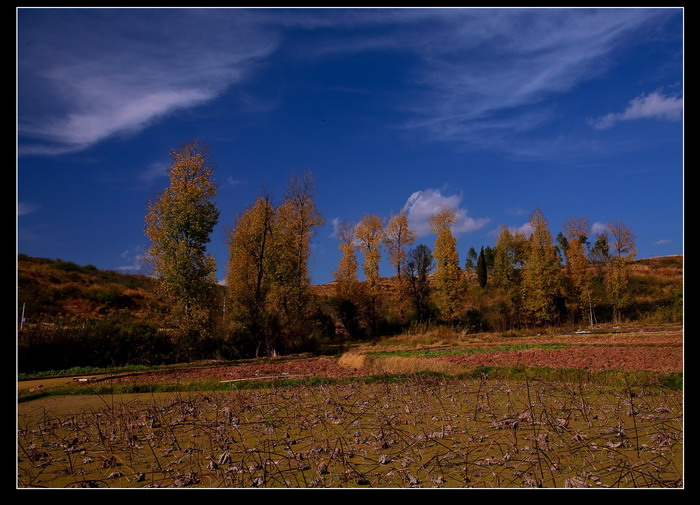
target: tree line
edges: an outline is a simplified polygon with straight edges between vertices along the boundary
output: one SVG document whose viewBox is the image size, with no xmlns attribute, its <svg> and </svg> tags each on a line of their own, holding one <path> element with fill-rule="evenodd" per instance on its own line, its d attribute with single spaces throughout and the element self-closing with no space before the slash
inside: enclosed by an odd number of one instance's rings
<svg viewBox="0 0 700 505">
<path fill-rule="evenodd" d="M 636 254 L 633 232 L 624 223 L 612 222 L 594 238 L 587 218 L 571 217 L 554 241 L 542 211 L 536 209 L 529 222 L 529 234 L 502 226 L 494 247 L 470 248 L 462 267 L 452 229 L 457 217 L 455 210 L 443 206 L 431 217 L 430 226 L 436 237 L 432 247 L 419 243 L 403 211 L 386 218 L 367 214 L 358 222 L 339 221 L 336 230 L 341 257 L 334 273 L 334 295 L 324 300 L 314 293 L 308 269 L 312 233 L 325 222 L 314 202 L 316 192 L 312 172 L 291 176 L 282 201 L 277 205 L 265 191 L 237 217 L 227 237 L 228 255 L 224 294 L 215 282 L 215 259 L 206 253 L 206 245 L 220 216 L 213 201 L 217 190 L 205 146 L 196 140 L 171 153 L 170 184 L 148 207 L 145 231 L 151 242 L 148 256 L 166 297 L 171 298 L 181 329 L 194 340 L 215 331 L 224 333 L 228 342 L 242 355 L 269 355 L 305 350 L 316 338 L 342 338 L 379 334 L 391 327 L 400 329 L 416 321 L 471 325 L 475 330 L 501 330 L 577 321 L 590 325 L 597 323 L 596 309 L 609 307 L 612 320 L 619 321 L 630 300 L 630 265 Z M 378 270 L 384 252 L 394 271 L 392 278 L 381 278 Z M 361 266 L 364 280 L 357 277 Z"/>
</svg>

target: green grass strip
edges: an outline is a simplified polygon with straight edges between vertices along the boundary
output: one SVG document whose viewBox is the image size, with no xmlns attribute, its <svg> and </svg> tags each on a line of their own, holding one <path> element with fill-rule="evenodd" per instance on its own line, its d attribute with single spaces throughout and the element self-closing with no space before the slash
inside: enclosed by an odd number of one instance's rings
<svg viewBox="0 0 700 505">
<path fill-rule="evenodd" d="M 430 371 L 401 374 L 386 374 L 357 377 L 333 378 L 316 377 L 267 381 L 254 381 L 221 382 L 217 380 L 196 381 L 185 383 L 166 383 L 160 384 L 142 383 L 111 385 L 105 384 L 89 386 L 66 386 L 36 393 L 24 394 L 18 398 L 18 404 L 50 396 L 97 395 L 103 396 L 125 394 L 183 392 L 248 390 L 253 389 L 269 389 L 293 387 L 310 387 L 341 385 L 351 383 L 395 383 L 420 380 L 425 381 L 477 380 L 482 379 L 546 381 L 552 383 L 583 382 L 616 387 L 635 387 L 658 386 L 681 391 L 683 387 L 683 372 L 662 373 L 646 371 L 594 371 L 570 368 L 530 367 L 517 365 L 501 367 L 482 366 L 465 373 L 453 375 Z"/>
<path fill-rule="evenodd" d="M 514 344 L 510 345 L 504 345 L 496 347 L 483 347 L 456 349 L 448 349 L 417 351 L 379 351 L 366 353 L 366 355 L 374 357 L 434 357 L 455 355 L 500 352 L 536 349 L 560 349 L 570 347 L 568 344 Z"/>
</svg>

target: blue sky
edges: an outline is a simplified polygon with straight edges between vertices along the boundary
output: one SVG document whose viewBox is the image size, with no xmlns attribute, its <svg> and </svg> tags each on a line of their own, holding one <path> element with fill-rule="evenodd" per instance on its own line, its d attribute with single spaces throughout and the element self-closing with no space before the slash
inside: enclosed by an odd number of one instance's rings
<svg viewBox="0 0 700 505">
<path fill-rule="evenodd" d="M 454 9 L 156 9 L 18 8 L 17 17 L 17 252 L 134 273 L 149 242 L 143 232 L 147 200 L 166 188 L 169 151 L 196 137 L 209 144 L 219 188 L 216 200 L 221 216 L 209 247 L 218 264 L 217 278 L 224 279 L 227 254 L 225 239 L 237 216 L 266 188 L 279 203 L 290 174 L 312 169 L 316 177 L 316 204 L 327 222 L 313 236 L 311 267 L 313 283 L 330 282 L 340 256 L 333 226 L 340 219 L 358 222 L 366 212 L 385 217 L 404 209 L 418 235 L 416 244 L 434 245 L 426 220 L 443 204 L 456 208 L 459 218 L 454 228 L 462 264 L 469 248 L 493 245 L 500 225 L 521 229 L 537 207 L 542 210 L 554 237 L 569 216 L 587 216 L 597 229 L 611 220 L 624 222 L 634 231 L 640 258 L 683 253 L 683 9 Z M 385 261 L 381 274 L 393 274 Z"/>
</svg>

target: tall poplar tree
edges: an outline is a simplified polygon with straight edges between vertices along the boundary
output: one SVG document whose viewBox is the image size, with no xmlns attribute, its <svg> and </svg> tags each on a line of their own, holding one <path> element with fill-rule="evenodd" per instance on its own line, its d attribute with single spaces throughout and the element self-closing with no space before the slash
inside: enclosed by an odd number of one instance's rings
<svg viewBox="0 0 700 505">
<path fill-rule="evenodd" d="M 629 288 L 630 280 L 630 265 L 636 255 L 635 237 L 631 229 L 621 222 L 611 221 L 608 225 L 608 230 L 611 236 L 610 248 L 611 252 L 605 276 L 605 282 L 609 298 L 613 308 L 613 318 L 616 323 L 621 320 L 621 311 L 630 303 L 631 295 Z"/>
<path fill-rule="evenodd" d="M 390 263 L 397 271 L 396 277 L 400 280 L 402 276 L 402 267 L 405 265 L 406 255 L 405 247 L 410 246 L 415 241 L 415 232 L 409 228 L 406 212 L 402 211 L 397 214 L 391 216 L 383 232 L 383 242 L 387 250 Z"/>
<path fill-rule="evenodd" d="M 358 266 L 356 252 L 354 224 L 346 221 L 340 221 L 336 227 L 339 244 L 339 248 L 342 252 L 337 269 L 334 274 L 336 298 L 336 305 L 340 320 L 346 332 L 350 335 L 356 332 L 359 326 L 358 315 L 358 306 L 360 302 L 360 286 L 357 275 Z"/>
<path fill-rule="evenodd" d="M 554 323 L 558 315 L 557 299 L 560 295 L 561 285 L 561 266 L 548 225 L 541 210 L 537 208 L 531 217 L 530 223 L 532 231 L 528 241 L 526 260 L 523 270 L 523 279 L 522 286 L 523 290 L 524 308 L 534 323 L 538 324 Z"/>
<path fill-rule="evenodd" d="M 443 207 L 430 219 L 431 229 L 437 236 L 434 247 L 433 255 L 436 263 L 436 284 L 437 306 L 445 320 L 453 320 L 457 318 L 462 288 L 460 267 L 455 238 L 452 233 L 451 226 L 456 222 L 456 211 L 447 207 Z"/>
<path fill-rule="evenodd" d="M 430 291 L 428 279 L 429 274 L 433 271 L 434 265 L 432 253 L 427 246 L 421 244 L 407 252 L 406 273 L 408 283 L 409 291 L 415 310 L 416 317 L 419 321 L 423 321 L 428 312 L 428 302 Z"/>
<path fill-rule="evenodd" d="M 564 251 L 566 259 L 566 273 L 569 279 L 571 288 L 573 292 L 573 298 L 584 320 L 587 319 L 590 326 L 594 326 L 595 318 L 593 308 L 593 293 L 592 289 L 593 271 L 587 256 L 585 247 L 588 242 L 588 237 L 590 233 L 590 228 L 587 217 L 570 217 L 563 226 L 567 245 Z"/>
<path fill-rule="evenodd" d="M 355 228 L 355 236 L 359 249 L 363 254 L 363 270 L 365 277 L 365 282 L 363 286 L 363 301 L 365 317 L 371 333 L 376 333 L 378 327 L 380 310 L 379 275 L 379 265 L 381 257 L 381 242 L 383 234 L 383 224 L 381 218 L 376 215 L 365 215 Z"/>
<path fill-rule="evenodd" d="M 277 208 L 277 226 L 274 235 L 274 245 L 277 257 L 276 262 L 276 279 L 271 296 L 279 319 L 282 342 L 288 352 L 302 347 L 305 338 L 309 336 L 314 307 L 308 263 L 310 258 L 311 241 L 315 228 L 324 224 L 323 217 L 316 207 L 314 200 L 316 191 L 313 174 L 307 171 L 300 175 L 292 175 L 287 186 L 284 202 Z"/>
<path fill-rule="evenodd" d="M 276 250 L 274 242 L 275 222 L 275 210 L 268 194 L 258 197 L 257 201 L 239 216 L 228 238 L 229 257 L 226 276 L 226 282 L 229 304 L 229 312 L 236 333 L 242 333 L 241 337 L 247 341 L 236 343 L 244 347 L 249 341 L 255 348 L 255 357 L 259 355 L 261 346 L 267 356 L 275 352 L 277 332 L 274 323 L 276 319 L 270 299 L 270 294 L 274 288 L 276 269 Z M 238 332 L 239 328 L 244 331 Z"/>
<path fill-rule="evenodd" d="M 370 290 L 374 290 L 377 286 L 379 281 L 379 265 L 381 257 L 381 241 L 383 237 L 383 224 L 381 218 L 376 215 L 365 215 L 355 228 L 355 236 L 360 250 L 363 254 L 363 271 L 365 275 L 365 280 Z"/>
<path fill-rule="evenodd" d="M 523 233 L 519 232 L 512 233 L 506 226 L 502 226 L 494 248 L 495 253 L 492 283 L 497 289 L 502 291 L 506 299 L 505 312 L 511 328 L 519 321 L 522 310 L 522 267 L 524 263 L 527 246 L 527 239 Z"/>
<path fill-rule="evenodd" d="M 206 246 L 210 241 L 210 235 L 218 221 L 219 213 L 213 201 L 216 194 L 216 187 L 206 148 L 198 140 L 185 144 L 170 154 L 169 185 L 158 198 L 148 204 L 145 231 L 151 243 L 147 254 L 164 293 L 174 303 L 181 328 L 192 336 L 209 332 L 212 302 L 215 290 L 215 259 L 206 252 Z"/>
</svg>

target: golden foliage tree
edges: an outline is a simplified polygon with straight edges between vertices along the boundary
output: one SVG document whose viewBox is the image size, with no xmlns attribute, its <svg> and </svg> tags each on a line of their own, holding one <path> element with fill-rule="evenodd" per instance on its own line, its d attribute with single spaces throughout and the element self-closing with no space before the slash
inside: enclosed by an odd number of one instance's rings
<svg viewBox="0 0 700 505">
<path fill-rule="evenodd" d="M 235 330 L 244 329 L 246 340 L 250 340 L 255 349 L 255 356 L 259 355 L 260 348 L 264 343 L 266 355 L 274 352 L 276 331 L 274 324 L 275 318 L 269 298 L 275 282 L 276 250 L 274 239 L 275 221 L 276 213 L 269 196 L 266 194 L 259 197 L 254 204 L 243 212 L 238 218 L 235 225 L 228 238 L 229 261 L 227 266 L 226 283 L 231 317 Z M 245 345 L 245 341 L 238 344 Z"/>
<path fill-rule="evenodd" d="M 396 289 L 396 297 L 393 304 L 399 320 L 404 321 L 405 315 L 410 306 L 410 289 L 404 271 L 407 255 L 406 248 L 413 244 L 415 240 L 415 232 L 409 227 L 408 218 L 404 210 L 390 217 L 384 230 L 382 240 L 387 251 L 390 264 L 396 269 L 396 275 L 394 281 Z"/>
<path fill-rule="evenodd" d="M 527 239 L 522 232 L 512 233 L 507 227 L 502 226 L 495 245 L 493 275 L 492 279 L 493 285 L 505 294 L 505 312 L 511 327 L 515 324 L 521 313 L 523 300 L 521 287 L 522 279 L 522 268 L 527 250 Z"/>
<path fill-rule="evenodd" d="M 324 219 L 316 207 L 314 200 L 316 191 L 313 174 L 309 171 L 299 175 L 291 176 L 286 190 L 284 202 L 277 208 L 277 231 L 274 235 L 277 255 L 276 282 L 273 289 L 272 297 L 279 319 L 283 343 L 288 351 L 300 348 L 310 331 L 310 322 L 314 308 L 308 264 L 310 258 L 311 240 L 315 228 L 324 224 Z"/>
<path fill-rule="evenodd" d="M 565 251 L 566 261 L 566 271 L 572 291 L 573 297 L 583 318 L 588 320 L 590 326 L 594 326 L 594 317 L 592 299 L 593 270 L 587 256 L 585 246 L 587 244 L 590 233 L 590 227 L 587 217 L 571 217 L 565 223 L 563 228 L 568 240 L 567 247 Z"/>
<path fill-rule="evenodd" d="M 396 275 L 397 279 L 401 279 L 402 275 L 402 269 L 406 260 L 406 252 L 405 248 L 411 245 L 415 240 L 415 232 L 409 228 L 407 216 L 404 211 L 402 211 L 390 217 L 383 233 L 383 242 L 387 250 L 390 263 L 396 270 Z"/>
<path fill-rule="evenodd" d="M 590 327 L 594 325 L 594 317 L 592 307 L 592 285 L 593 273 L 586 255 L 585 248 L 577 236 L 569 240 L 566 255 L 567 264 L 566 271 L 572 286 L 574 298 L 581 313 L 583 318 L 588 319 Z"/>
<path fill-rule="evenodd" d="M 523 269 L 523 278 L 522 282 L 524 305 L 524 309 L 534 322 L 540 324 L 554 323 L 558 315 L 557 300 L 561 293 L 561 266 L 548 225 L 541 210 L 537 209 L 531 217 L 530 222 L 532 232 L 528 240 L 526 259 Z"/>
<path fill-rule="evenodd" d="M 462 291 L 462 279 L 455 238 L 450 227 L 456 222 L 456 211 L 447 207 L 442 207 L 430 220 L 431 229 L 437 236 L 434 246 L 433 256 L 436 264 L 436 272 L 435 276 L 436 286 L 437 306 L 443 318 L 449 321 L 456 319 L 458 316 L 460 299 Z"/>
<path fill-rule="evenodd" d="M 355 228 L 355 236 L 360 250 L 363 254 L 363 270 L 368 288 L 371 292 L 378 286 L 379 278 L 379 267 L 381 252 L 381 242 L 383 235 L 383 226 L 382 219 L 376 215 L 365 215 Z"/>
<path fill-rule="evenodd" d="M 355 233 L 353 224 L 346 221 L 340 221 L 337 226 L 337 234 L 339 241 L 339 248 L 342 253 L 337 269 L 334 275 L 335 281 L 336 296 L 342 300 L 354 300 L 357 292 L 358 281 L 357 274 L 358 265 L 355 250 Z"/>
<path fill-rule="evenodd" d="M 191 335 L 206 333 L 210 324 L 212 300 L 216 284 L 214 258 L 206 253 L 206 244 L 210 242 L 210 235 L 218 221 L 219 213 L 213 201 L 216 194 L 216 187 L 205 147 L 198 140 L 183 145 L 176 151 L 171 152 L 171 165 L 169 171 L 169 185 L 158 198 L 148 204 L 145 231 L 151 243 L 148 253 L 148 258 L 161 282 L 162 290 L 173 302 L 178 314 L 181 327 Z"/>
<path fill-rule="evenodd" d="M 340 221 L 337 226 L 337 236 L 339 240 L 339 248 L 342 252 L 337 269 L 334 274 L 336 297 L 336 305 L 338 312 L 339 320 L 342 325 L 342 333 L 349 335 L 357 333 L 359 328 L 358 309 L 361 302 L 360 287 L 357 275 L 358 265 L 355 250 L 355 225 L 347 221 Z"/>
<path fill-rule="evenodd" d="M 621 311 L 631 301 L 631 294 L 629 289 L 630 277 L 630 265 L 636 256 L 635 238 L 631 229 L 621 222 L 611 221 L 608 225 L 608 230 L 611 236 L 609 261 L 605 272 L 605 283 L 608 295 L 613 308 L 613 318 L 615 322 L 621 321 Z"/>
<path fill-rule="evenodd" d="M 376 215 L 365 215 L 355 228 L 355 238 L 359 249 L 363 254 L 363 270 L 365 277 L 362 292 L 362 301 L 364 317 L 371 333 L 376 333 L 379 320 L 379 294 L 380 284 L 379 267 L 381 256 L 381 243 L 383 232 L 383 226 L 382 219 Z"/>
</svg>

